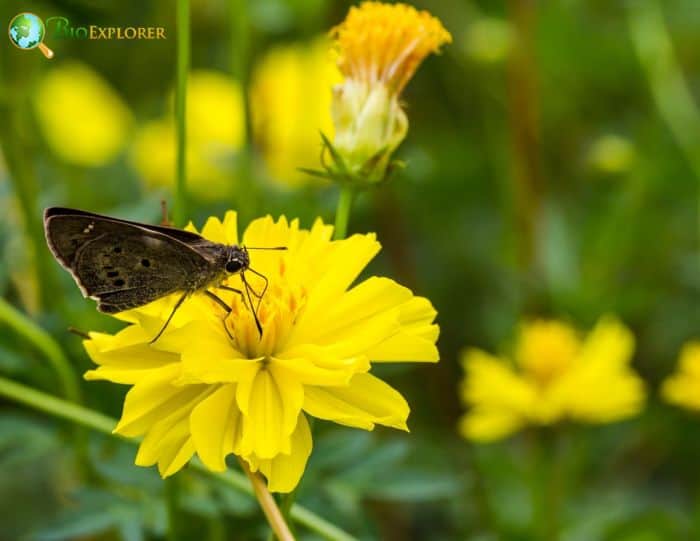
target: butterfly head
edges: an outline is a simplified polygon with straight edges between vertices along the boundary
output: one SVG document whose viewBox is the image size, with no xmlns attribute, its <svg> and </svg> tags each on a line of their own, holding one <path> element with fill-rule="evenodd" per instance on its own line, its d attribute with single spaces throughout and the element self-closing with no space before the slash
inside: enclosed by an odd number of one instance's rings
<svg viewBox="0 0 700 541">
<path fill-rule="evenodd" d="M 245 247 L 234 246 L 230 246 L 228 251 L 227 258 L 224 268 L 227 274 L 231 275 L 239 273 L 248 269 L 250 264 L 249 254 Z"/>
</svg>

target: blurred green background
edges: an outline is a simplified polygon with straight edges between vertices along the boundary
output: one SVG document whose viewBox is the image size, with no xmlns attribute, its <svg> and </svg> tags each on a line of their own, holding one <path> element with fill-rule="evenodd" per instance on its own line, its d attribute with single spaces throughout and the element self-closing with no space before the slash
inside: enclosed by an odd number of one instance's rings
<svg viewBox="0 0 700 541">
<path fill-rule="evenodd" d="M 297 500 L 361 539 L 639 541 L 700 539 L 700 418 L 663 404 L 656 393 L 659 382 L 673 371 L 681 346 L 700 330 L 700 259 L 698 253 L 698 184 L 700 180 L 700 11 L 696 0 L 607 2 L 595 0 L 503 1 L 436 0 L 413 3 L 440 18 L 455 39 L 441 55 L 428 58 L 404 93 L 411 128 L 397 154 L 408 166 L 387 184 L 360 196 L 351 217 L 349 232 L 376 231 L 384 248 L 368 272 L 387 275 L 432 300 L 439 312 L 441 363 L 382 366 L 375 371 L 404 394 L 411 405 L 410 435 L 379 428 L 371 434 L 316 422 L 313 452 Z M 45 206 L 64 205 L 146 222 L 160 221 L 160 199 L 170 200 L 175 157 L 172 107 L 176 31 L 174 3 L 73 0 L 46 2 L 4 0 L 0 6 L 0 22 L 22 11 L 68 18 L 73 26 L 159 26 L 167 29 L 164 41 L 104 41 L 53 39 L 50 24 L 45 42 L 57 55 L 49 62 L 37 51 L 20 51 L 7 41 L 0 48 L 0 289 L 5 305 L 21 311 L 56 340 L 79 374 L 91 365 L 79 341 L 67 328 L 116 331 L 119 323 L 97 312 L 50 256 L 42 238 L 41 213 Z M 318 166 L 319 130 L 329 131 L 330 85 L 336 80 L 323 35 L 344 17 L 350 3 L 332 0 L 192 0 L 192 68 L 189 125 L 191 218 L 198 226 L 210 215 L 236 208 L 242 224 L 262 214 L 296 216 L 308 227 L 317 215 L 332 223 L 338 188 L 304 178 L 294 168 Z M 647 380 L 650 397 L 645 412 L 629 421 L 603 426 L 562 426 L 552 444 L 550 432 L 530 431 L 489 446 L 470 444 L 459 437 L 455 425 L 463 410 L 457 391 L 460 378 L 459 351 L 469 345 L 493 351 L 512 339 L 518 320 L 527 315 L 561 317 L 587 328 L 603 313 L 615 313 L 636 333 L 635 369 Z M 71 425 L 0 399 L 0 540 L 124 539 L 129 541 L 164 538 L 167 526 L 162 482 L 154 470 L 133 467 L 134 447 L 90 433 L 88 464 L 75 458 Z M 189 539 L 264 539 L 268 532 L 255 500 L 188 470 L 182 473 L 182 525 Z M 4 317 L 0 318 L 0 375 L 60 396 L 61 388 L 43 353 Z M 126 389 L 99 382 L 80 386 L 87 405 L 116 418 Z M 541 526 L 556 514 L 557 533 Z M 542 442 L 549 446 L 550 460 L 542 460 Z M 300 539 L 318 539 L 299 527 Z"/>
</svg>

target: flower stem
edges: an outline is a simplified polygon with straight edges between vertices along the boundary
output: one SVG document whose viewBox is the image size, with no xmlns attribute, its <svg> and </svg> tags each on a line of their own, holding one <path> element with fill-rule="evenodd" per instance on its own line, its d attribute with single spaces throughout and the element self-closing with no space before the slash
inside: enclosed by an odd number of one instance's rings
<svg viewBox="0 0 700 541">
<path fill-rule="evenodd" d="M 175 200 L 173 212 L 173 218 L 176 226 L 182 226 L 185 222 L 188 215 L 188 204 L 186 180 L 186 102 L 187 80 L 190 64 L 190 7 L 189 0 L 177 0 L 177 77 L 175 99 L 176 131 L 177 144 L 176 151 L 176 173 Z"/>
<path fill-rule="evenodd" d="M 112 431 L 118 421 L 101 413 L 66 401 L 5 378 L 0 377 L 0 396 L 56 417 L 68 420 L 85 427 L 93 429 L 103 434 L 124 440 L 135 444 L 138 440 L 126 438 Z M 358 541 L 354 537 L 300 505 L 294 504 L 291 510 L 291 517 L 298 522 L 328 541 Z M 191 464 L 192 469 L 217 480 L 239 491 L 253 496 L 254 491 L 250 484 L 242 474 L 232 471 L 221 473 L 209 471 L 198 459 L 192 459 Z"/>
<path fill-rule="evenodd" d="M 254 171 L 253 163 L 252 126 L 248 86 L 250 78 L 248 57 L 251 46 L 251 24 L 249 14 L 249 0 L 230 0 L 229 5 L 231 51 L 231 70 L 233 78 L 240 87 L 244 121 L 244 141 L 239 149 L 233 174 L 232 185 L 234 189 L 235 202 L 240 213 L 250 217 L 257 216 L 260 198 L 259 185 L 253 177 Z"/>
<path fill-rule="evenodd" d="M 29 256 L 29 269 L 24 278 L 35 283 L 39 306 L 56 308 L 61 306 L 63 302 L 62 296 L 53 294 L 57 283 L 50 254 L 45 244 L 41 214 L 37 204 L 40 192 L 31 149 L 36 135 L 25 119 L 33 117 L 25 88 L 4 81 L 0 90 L 0 117 L 4 119 L 0 131 L 0 147 L 8 174 L 22 217 L 26 247 L 25 251 Z M 35 79 L 26 71 L 16 71 L 21 67 L 10 62 L 1 62 L 0 71 L 7 73 L 15 73 L 17 82 Z"/>
<path fill-rule="evenodd" d="M 535 512 L 534 517 L 533 534 L 543 541 L 558 541 L 560 537 L 560 527 L 559 520 L 562 483 L 561 460 L 559 449 L 559 434 L 546 429 L 534 434 L 531 442 L 531 458 L 533 465 L 532 495 Z"/>
<path fill-rule="evenodd" d="M 13 400 L 19 403 L 54 416 L 72 421 L 82 426 L 88 427 L 109 435 L 120 436 L 111 432 L 116 425 L 116 420 L 97 412 L 15 382 L 6 378 L 0 377 L 0 396 Z"/>
<path fill-rule="evenodd" d="M 180 531 L 178 518 L 179 508 L 179 480 L 176 476 L 172 476 L 164 480 L 164 492 L 167 509 L 168 527 L 167 537 L 168 541 L 178 541 L 180 537 L 179 532 Z"/>
<path fill-rule="evenodd" d="M 335 225 L 335 231 L 334 238 L 337 240 L 344 239 L 347 235 L 347 228 L 349 220 L 349 217 L 355 193 L 353 189 L 349 186 L 343 186 L 341 189 L 336 212 Z"/>
<path fill-rule="evenodd" d="M 294 538 L 275 501 L 268 489 L 264 481 L 260 475 L 251 471 L 246 461 L 239 457 L 239 462 L 241 467 L 250 480 L 257 499 L 274 533 L 279 541 L 294 541 Z"/>
<path fill-rule="evenodd" d="M 665 22 L 661 3 L 654 0 L 648 0 L 630 5 L 628 12 L 631 37 L 660 115 L 665 122 L 698 181 L 698 233 L 700 233 L 700 109 L 694 99 L 689 84 L 682 72 L 681 67 L 674 53 L 672 40 Z"/>
<path fill-rule="evenodd" d="M 536 4 L 525 0 L 509 0 L 507 4 L 519 46 L 511 56 L 508 71 L 508 119 L 511 142 L 511 159 L 513 166 L 513 183 L 515 230 L 515 241 L 518 262 L 524 274 L 531 274 L 537 271 L 537 230 L 540 219 L 544 183 L 539 153 L 540 134 L 539 117 L 539 103 L 537 91 L 538 68 L 536 60 L 534 31 L 536 22 Z M 526 305 L 533 302 L 531 298 L 526 298 Z"/>
<path fill-rule="evenodd" d="M 5 323 L 18 334 L 34 345 L 40 351 L 44 354 L 60 382 L 65 398 L 72 402 L 82 403 L 82 397 L 80 389 L 78 376 L 58 345 L 53 338 L 29 318 L 10 304 L 4 299 L 0 297 L 0 322 Z"/>
</svg>

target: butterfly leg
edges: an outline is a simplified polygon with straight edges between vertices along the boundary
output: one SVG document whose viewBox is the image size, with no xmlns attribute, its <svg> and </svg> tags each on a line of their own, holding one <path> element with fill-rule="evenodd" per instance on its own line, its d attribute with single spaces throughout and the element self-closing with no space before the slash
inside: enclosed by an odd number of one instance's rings
<svg viewBox="0 0 700 541">
<path fill-rule="evenodd" d="M 229 337 L 233 342 L 234 338 L 231 334 L 226 324 L 226 319 L 231 311 L 231 307 L 224 301 L 219 297 L 210 291 L 204 289 L 204 293 L 218 304 L 226 311 L 226 315 L 223 320 L 223 325 L 226 332 Z"/>
<path fill-rule="evenodd" d="M 253 314 L 256 326 L 259 333 L 259 337 L 262 338 L 263 332 L 262 326 L 257 315 L 257 311 L 259 307 L 260 301 L 262 298 L 261 296 L 257 306 L 253 309 L 253 303 L 251 297 L 251 291 L 252 289 L 245 277 L 245 273 L 241 272 L 240 274 L 242 282 L 244 283 L 248 300 L 252 314 Z"/>
<path fill-rule="evenodd" d="M 165 330 L 171 321 L 176 312 L 183 302 L 187 296 L 188 292 L 184 292 L 178 300 L 171 312 L 164 325 L 157 334 L 148 344 L 153 344 L 158 340 Z"/>
<path fill-rule="evenodd" d="M 236 293 L 240 295 L 242 300 L 245 302 L 245 298 L 242 291 L 238 289 L 234 288 L 224 285 L 218 285 L 217 288 Z"/>
</svg>

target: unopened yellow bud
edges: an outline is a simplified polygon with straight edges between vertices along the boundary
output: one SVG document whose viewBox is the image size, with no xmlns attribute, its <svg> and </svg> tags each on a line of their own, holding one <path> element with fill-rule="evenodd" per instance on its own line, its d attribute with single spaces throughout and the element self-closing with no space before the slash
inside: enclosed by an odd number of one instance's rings
<svg viewBox="0 0 700 541">
<path fill-rule="evenodd" d="M 349 80 L 345 84 L 336 86 L 333 93 L 332 113 L 336 132 L 335 139 L 335 148 L 342 157 L 348 170 L 354 174 L 364 170 L 370 177 L 369 182 L 382 180 L 390 156 L 405 137 L 408 129 L 408 120 L 400 106 L 396 95 L 389 92 L 385 85 L 379 84 L 371 87 L 365 83 Z"/>
</svg>

